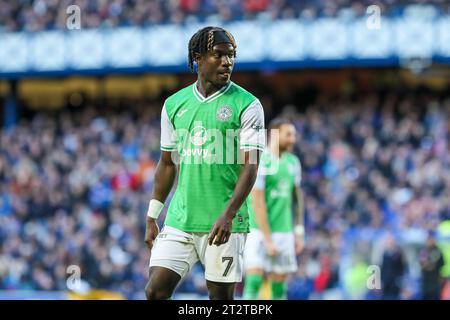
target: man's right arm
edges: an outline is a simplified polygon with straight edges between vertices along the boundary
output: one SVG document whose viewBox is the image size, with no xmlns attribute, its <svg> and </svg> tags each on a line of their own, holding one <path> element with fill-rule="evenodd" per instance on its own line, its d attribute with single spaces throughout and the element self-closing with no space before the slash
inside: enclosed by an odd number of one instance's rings
<svg viewBox="0 0 450 320">
<path fill-rule="evenodd" d="M 176 167 L 172 160 L 171 152 L 165 151 L 161 151 L 161 156 L 156 169 L 154 184 L 152 195 L 151 199 L 164 203 L 172 188 L 175 179 L 176 173 Z M 150 251 L 152 249 L 153 243 L 159 233 L 159 228 L 157 224 L 157 218 L 154 218 L 147 215 L 146 221 L 146 225 L 145 242 Z"/>
<path fill-rule="evenodd" d="M 260 167 L 256 181 L 252 193 L 253 206 L 255 213 L 255 219 L 259 229 L 262 233 L 264 238 L 264 244 L 267 252 L 269 256 L 273 256 L 277 254 L 277 250 L 272 240 L 271 235 L 271 231 L 269 223 L 267 206 L 265 198 L 265 187 L 266 189 L 265 181 L 264 168 Z"/>
<path fill-rule="evenodd" d="M 271 230 L 269 225 L 268 218 L 267 208 L 265 200 L 264 190 L 254 189 L 252 192 L 253 203 L 255 214 L 255 219 L 258 226 L 263 235 L 264 239 L 264 244 L 268 255 L 273 256 L 277 254 L 277 250 L 272 240 L 271 235 Z"/>
<path fill-rule="evenodd" d="M 154 183 L 149 210 L 146 220 L 146 226 L 145 241 L 150 251 L 152 248 L 154 239 L 156 238 L 159 232 L 159 229 L 156 221 L 159 214 L 162 209 L 163 205 L 173 186 L 176 175 L 176 166 L 172 158 L 172 152 L 176 150 L 176 140 L 175 131 L 173 126 L 169 119 L 165 105 L 164 104 L 161 115 L 161 155 L 156 169 Z"/>
<path fill-rule="evenodd" d="M 172 159 L 172 152 L 166 151 L 161 151 L 161 155 L 156 170 L 155 174 L 154 185 L 152 194 L 152 198 L 164 203 L 171 190 L 172 189 L 176 174 L 176 166 Z"/>
</svg>

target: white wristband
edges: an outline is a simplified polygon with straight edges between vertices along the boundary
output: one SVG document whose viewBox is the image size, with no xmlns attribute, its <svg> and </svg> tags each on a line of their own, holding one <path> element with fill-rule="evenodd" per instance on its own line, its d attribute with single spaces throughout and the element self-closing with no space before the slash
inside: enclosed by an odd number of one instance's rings
<svg viewBox="0 0 450 320">
<path fill-rule="evenodd" d="M 299 236 L 303 236 L 305 233 L 304 226 L 299 224 L 297 225 L 296 225 L 294 229 L 294 233 Z"/>
<path fill-rule="evenodd" d="M 149 204 L 148 213 L 147 211 L 147 216 L 154 219 L 158 219 L 159 216 L 164 206 L 165 205 L 161 202 L 155 199 L 152 199 Z"/>
</svg>

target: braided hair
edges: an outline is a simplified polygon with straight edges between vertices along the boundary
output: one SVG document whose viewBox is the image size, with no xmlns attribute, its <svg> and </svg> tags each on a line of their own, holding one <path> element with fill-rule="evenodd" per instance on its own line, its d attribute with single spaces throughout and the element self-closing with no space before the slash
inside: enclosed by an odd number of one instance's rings
<svg viewBox="0 0 450 320">
<path fill-rule="evenodd" d="M 194 72 L 194 68 L 195 54 L 198 53 L 202 55 L 212 50 L 214 42 L 214 33 L 217 31 L 221 31 L 225 32 L 229 39 L 234 49 L 238 48 L 237 47 L 234 37 L 229 32 L 222 28 L 218 27 L 213 27 L 209 26 L 201 29 L 194 34 L 191 38 L 189 42 L 188 49 L 188 64 L 191 71 Z M 234 57 L 236 57 L 236 52 L 234 52 Z"/>
</svg>

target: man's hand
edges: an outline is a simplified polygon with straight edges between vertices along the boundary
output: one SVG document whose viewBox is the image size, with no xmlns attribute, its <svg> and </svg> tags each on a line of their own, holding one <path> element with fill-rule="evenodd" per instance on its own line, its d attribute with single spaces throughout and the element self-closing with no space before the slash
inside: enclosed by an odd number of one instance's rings
<svg viewBox="0 0 450 320">
<path fill-rule="evenodd" d="M 267 256 L 273 257 L 277 255 L 278 255 L 278 250 L 274 243 L 273 243 L 271 239 L 269 239 L 264 242 L 267 254 L 269 255 Z"/>
<path fill-rule="evenodd" d="M 150 251 L 151 252 L 153 245 L 153 241 L 155 240 L 159 233 L 159 228 L 157 224 L 155 219 L 148 217 L 147 218 L 146 230 L 145 235 L 145 240 L 144 240 L 147 246 Z"/>
<path fill-rule="evenodd" d="M 218 246 L 225 243 L 229 240 L 231 233 L 233 216 L 232 218 L 230 214 L 223 213 L 217 220 L 213 226 L 208 237 L 209 246 L 210 245 L 214 244 Z"/>
<path fill-rule="evenodd" d="M 301 254 L 303 252 L 304 246 L 304 237 L 299 235 L 296 235 L 295 238 L 295 252 L 297 256 Z"/>
</svg>

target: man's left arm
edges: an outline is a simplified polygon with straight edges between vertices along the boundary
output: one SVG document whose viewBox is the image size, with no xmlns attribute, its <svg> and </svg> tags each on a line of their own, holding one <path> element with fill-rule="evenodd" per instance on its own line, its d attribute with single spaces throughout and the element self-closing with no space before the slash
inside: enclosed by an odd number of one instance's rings
<svg viewBox="0 0 450 320">
<path fill-rule="evenodd" d="M 249 195 L 256 180 L 260 158 L 261 154 L 265 147 L 264 112 L 259 100 L 255 100 L 244 112 L 241 117 L 241 125 L 239 138 L 242 155 L 244 161 L 232 196 L 225 210 L 219 217 L 213 226 L 208 239 L 210 245 L 214 244 L 219 245 L 226 243 L 231 235 L 233 219 L 242 205 Z"/>
<path fill-rule="evenodd" d="M 232 196 L 225 210 L 215 223 L 208 239 L 210 245 L 214 244 L 219 245 L 226 243 L 231 235 L 232 226 L 232 222 L 236 215 L 239 209 L 247 198 L 254 185 L 256 179 L 261 151 L 257 150 L 252 150 L 244 153 L 245 162 L 239 176 Z M 251 159 L 257 159 L 257 163 L 252 163 Z"/>
<path fill-rule="evenodd" d="M 305 242 L 305 230 L 304 207 L 304 197 L 303 192 L 301 188 L 301 166 L 299 162 L 297 169 L 295 177 L 295 186 L 293 194 L 294 198 L 295 208 L 296 214 L 294 231 L 295 235 L 295 251 L 298 256 L 303 250 Z"/>
</svg>

